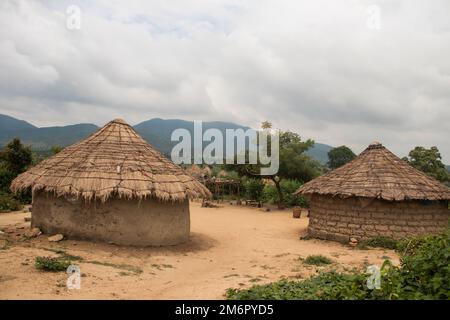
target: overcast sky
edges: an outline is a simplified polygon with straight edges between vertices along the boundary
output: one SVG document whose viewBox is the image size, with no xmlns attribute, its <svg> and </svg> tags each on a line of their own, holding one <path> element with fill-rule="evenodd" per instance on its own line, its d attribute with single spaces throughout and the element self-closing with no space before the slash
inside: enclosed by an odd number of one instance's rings
<svg viewBox="0 0 450 320">
<path fill-rule="evenodd" d="M 374 140 L 379 140 L 400 156 L 406 155 L 415 145 L 438 146 L 446 163 L 450 163 L 450 0 L 324 1 L 239 1 L 235 0 L 101 1 L 16 1 L 0 0 L 0 112 L 44 126 L 89 122 L 101 125 L 113 118 L 120 117 L 133 124 L 155 117 L 230 121 L 255 127 L 263 120 L 271 120 L 278 128 L 294 130 L 304 137 L 336 146 L 345 144 L 359 152 Z M 66 10 L 73 3 L 81 9 L 81 29 L 73 29 L 74 24 Z"/>
</svg>

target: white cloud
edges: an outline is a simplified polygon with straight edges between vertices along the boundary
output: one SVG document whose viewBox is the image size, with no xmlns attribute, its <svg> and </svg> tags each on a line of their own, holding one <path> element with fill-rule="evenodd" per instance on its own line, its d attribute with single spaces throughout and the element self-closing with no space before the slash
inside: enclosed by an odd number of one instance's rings
<svg viewBox="0 0 450 320">
<path fill-rule="evenodd" d="M 280 127 L 297 131 L 307 137 L 335 145 L 347 144 L 359 151 L 375 138 L 381 140 L 401 156 L 416 145 L 438 145 L 446 161 L 450 164 L 450 107 L 450 21 L 447 16 L 450 6 L 447 1 L 400 1 L 218 1 L 25 1 L 1 1 L 0 8 L 0 111 L 41 125 L 87 122 L 101 124 L 118 115 L 133 123 L 153 117 L 235 121 L 247 125 L 257 126 L 260 121 L 268 119 Z M 70 4 L 79 5 L 82 11 L 81 30 L 67 30 L 65 9 Z M 380 31 L 366 28 L 367 6 L 377 4 L 381 10 Z"/>
</svg>

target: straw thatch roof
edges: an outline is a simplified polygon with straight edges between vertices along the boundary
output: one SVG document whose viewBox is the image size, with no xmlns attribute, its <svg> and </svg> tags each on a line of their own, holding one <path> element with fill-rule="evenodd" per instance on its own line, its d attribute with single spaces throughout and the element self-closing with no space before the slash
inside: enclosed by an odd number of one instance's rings
<svg viewBox="0 0 450 320">
<path fill-rule="evenodd" d="M 54 193 L 58 196 L 69 195 L 83 198 L 87 200 L 96 199 L 104 201 L 111 197 L 115 196 L 128 199 L 135 198 L 139 199 L 151 197 L 164 201 L 182 201 L 187 198 L 202 197 L 207 197 L 211 195 L 207 188 L 157 151 L 135 132 L 133 128 L 122 120 L 119 119 L 112 121 L 84 140 L 67 148 L 20 175 L 12 182 L 11 189 L 14 193 L 31 187 L 33 191 L 43 190 Z"/>
<path fill-rule="evenodd" d="M 422 172 L 412 167 L 406 162 L 396 156 L 378 142 L 372 144 L 355 159 L 341 167 L 307 183 L 300 188 L 295 194 L 314 194 L 336 196 L 345 198 L 355 196 L 399 201 L 406 200 L 450 200 L 450 189 L 446 186 L 431 178 Z"/>
<path fill-rule="evenodd" d="M 186 169 L 186 173 L 187 171 L 189 174 L 197 179 L 199 179 L 203 178 L 203 171 L 198 165 L 194 164 L 192 165 Z"/>
</svg>

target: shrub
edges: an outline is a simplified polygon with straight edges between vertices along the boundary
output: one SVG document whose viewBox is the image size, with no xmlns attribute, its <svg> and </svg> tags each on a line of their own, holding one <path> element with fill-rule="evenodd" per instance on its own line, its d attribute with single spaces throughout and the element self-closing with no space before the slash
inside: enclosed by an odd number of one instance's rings
<svg viewBox="0 0 450 320">
<path fill-rule="evenodd" d="M 283 194 L 283 204 L 288 207 L 296 206 L 305 207 L 309 207 L 308 201 L 304 197 L 300 196 L 293 195 L 294 192 L 298 190 L 298 188 L 303 184 L 296 180 L 285 179 L 280 182 L 280 186 Z M 263 201 L 267 203 L 271 203 L 272 204 L 277 203 L 278 199 L 278 194 L 275 186 L 269 184 L 264 187 L 263 194 Z"/>
<path fill-rule="evenodd" d="M 366 284 L 369 274 L 362 272 L 347 273 L 327 272 L 303 281 L 289 281 L 283 280 L 265 285 L 254 286 L 247 290 L 227 289 L 227 299 L 303 299 L 326 300 L 368 299 L 383 300 L 399 299 L 403 300 L 424 299 L 450 299 L 450 232 L 448 228 L 443 234 L 405 240 L 399 243 L 397 247 L 401 257 L 401 264 L 397 267 L 392 265 L 389 260 L 385 260 L 381 269 L 381 288 L 369 289 Z"/>
<path fill-rule="evenodd" d="M 49 272 L 55 272 L 66 271 L 67 269 L 71 264 L 72 263 L 68 260 L 64 259 L 60 257 L 53 258 L 51 257 L 36 257 L 35 262 L 35 266 L 37 269 Z"/>
<path fill-rule="evenodd" d="M 309 255 L 304 261 L 305 264 L 314 265 L 318 266 L 331 264 L 334 262 L 330 259 L 322 255 Z"/>
<path fill-rule="evenodd" d="M 245 193 L 247 198 L 251 200 L 255 200 L 259 201 L 262 199 L 262 195 L 264 187 L 264 186 L 263 182 L 259 179 L 249 178 L 244 181 L 243 185 L 245 189 Z"/>
<path fill-rule="evenodd" d="M 398 241 L 394 239 L 387 237 L 379 236 L 363 241 L 361 241 L 358 245 L 358 246 L 365 247 L 377 247 L 389 249 L 397 249 L 397 247 Z"/>
<path fill-rule="evenodd" d="M 19 200 L 15 199 L 11 194 L 4 193 L 0 193 L 0 212 L 7 212 L 21 210 L 22 206 Z"/>
<path fill-rule="evenodd" d="M 234 300 L 326 300 L 355 299 L 361 299 L 362 294 L 358 289 L 359 285 L 362 287 L 365 281 L 364 277 L 360 275 L 343 274 L 332 271 L 333 272 L 322 273 L 315 277 L 300 282 L 283 280 L 265 285 L 256 285 L 247 290 L 228 289 L 226 294 L 227 299 Z"/>
<path fill-rule="evenodd" d="M 14 173 L 13 173 L 9 170 L 8 170 L 4 164 L 0 163 L 0 193 L 9 193 L 9 188 L 12 181 L 15 177 Z"/>
</svg>

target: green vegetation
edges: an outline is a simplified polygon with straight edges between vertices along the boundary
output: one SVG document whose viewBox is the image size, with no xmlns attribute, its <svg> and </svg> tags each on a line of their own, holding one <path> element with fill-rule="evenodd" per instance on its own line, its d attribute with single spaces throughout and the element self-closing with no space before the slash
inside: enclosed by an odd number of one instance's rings
<svg viewBox="0 0 450 320">
<path fill-rule="evenodd" d="M 57 154 L 63 150 L 63 148 L 57 145 L 53 146 L 52 146 L 50 150 L 53 155 Z"/>
<path fill-rule="evenodd" d="M 309 157 L 306 153 L 314 144 L 314 141 L 309 139 L 305 141 L 302 140 L 299 134 L 289 131 L 283 131 L 279 133 L 279 169 L 276 175 L 259 176 L 261 168 L 266 166 L 259 164 L 247 165 L 231 165 L 225 166 L 230 170 L 235 169 L 240 176 L 254 177 L 270 179 L 273 183 L 277 192 L 277 197 L 276 202 L 279 208 L 284 208 L 284 198 L 286 195 L 283 191 L 281 185 L 282 181 L 286 179 L 295 179 L 304 182 L 308 181 L 320 175 L 323 171 L 322 165 L 317 161 Z M 268 121 L 263 123 L 263 130 L 267 130 L 272 126 Z M 270 150 L 270 140 L 267 148 Z M 271 133 L 267 132 L 268 136 Z"/>
<path fill-rule="evenodd" d="M 356 156 L 351 149 L 346 146 L 342 146 L 334 148 L 328 152 L 328 156 L 329 160 L 327 164 L 330 169 L 335 169 L 342 166 L 347 163 L 356 158 Z"/>
<path fill-rule="evenodd" d="M 428 149 L 418 146 L 409 152 L 409 157 L 405 157 L 404 160 L 417 169 L 422 171 L 428 175 L 444 183 L 450 184 L 450 175 L 446 167 L 442 162 L 442 158 L 440 153 L 437 147 L 432 147 Z"/>
<path fill-rule="evenodd" d="M 309 207 L 309 204 L 305 197 L 300 196 L 296 196 L 292 194 L 301 187 L 302 183 L 297 180 L 286 179 L 281 181 L 280 185 L 283 195 L 284 193 L 283 200 L 283 205 L 287 207 L 299 206 L 302 207 Z M 274 185 L 266 184 L 263 191 L 263 202 L 272 204 L 277 203 L 278 199 L 278 193 Z"/>
<path fill-rule="evenodd" d="M 88 260 L 90 261 L 83 261 L 86 263 L 110 267 L 127 271 L 132 272 L 135 274 L 140 274 L 144 271 L 142 269 L 131 265 L 123 264 L 117 264 L 106 262 L 94 261 Z"/>
<path fill-rule="evenodd" d="M 21 173 L 22 173 L 32 164 L 32 155 L 30 147 L 23 145 L 19 139 L 13 139 L 7 146 L 0 151 L 0 212 L 5 212 L 17 210 L 21 209 L 21 203 L 29 203 L 31 200 L 31 193 L 27 192 L 17 195 L 12 195 L 9 189 L 11 183 L 14 178 Z"/>
<path fill-rule="evenodd" d="M 20 201 L 18 200 L 12 195 L 8 193 L 1 193 L 0 191 L 0 212 L 7 212 L 19 210 L 23 207 Z"/>
<path fill-rule="evenodd" d="M 61 260 L 76 261 L 82 261 L 83 259 L 83 258 L 79 256 L 75 256 L 67 253 L 65 250 L 48 248 L 42 248 L 47 251 L 53 252 L 59 255 L 59 258 L 63 259 Z"/>
<path fill-rule="evenodd" d="M 248 179 L 243 179 L 243 186 L 245 190 L 245 194 L 246 198 L 250 200 L 254 200 L 258 201 L 262 200 L 263 193 L 264 187 L 264 183 L 260 180 L 262 179 L 250 178 L 246 178 Z"/>
<path fill-rule="evenodd" d="M 398 241 L 394 239 L 387 237 L 379 236 L 363 241 L 359 242 L 358 245 L 359 248 L 372 247 L 376 247 L 390 249 L 397 249 Z"/>
<path fill-rule="evenodd" d="M 367 287 L 367 280 L 370 275 L 363 272 L 339 273 L 335 271 L 321 273 L 304 281 L 290 281 L 284 280 L 264 285 L 256 285 L 246 290 L 228 289 L 226 294 L 228 299 L 240 299 L 244 300 L 253 299 L 259 300 L 264 299 L 295 299 L 318 300 L 352 300 L 356 299 L 383 300 L 450 299 L 450 228 L 441 234 L 404 240 L 398 243 L 397 248 L 401 257 L 400 266 L 393 266 L 389 260 L 385 260 L 381 268 L 381 287 L 373 289 Z"/>
<path fill-rule="evenodd" d="M 322 255 L 309 255 L 304 261 L 305 264 L 312 265 L 320 266 L 332 264 L 333 262 L 331 259 Z"/>
<path fill-rule="evenodd" d="M 50 272 L 59 272 L 66 271 L 67 269 L 71 264 L 71 262 L 61 257 L 36 257 L 35 262 L 35 267 L 40 270 Z"/>
</svg>

